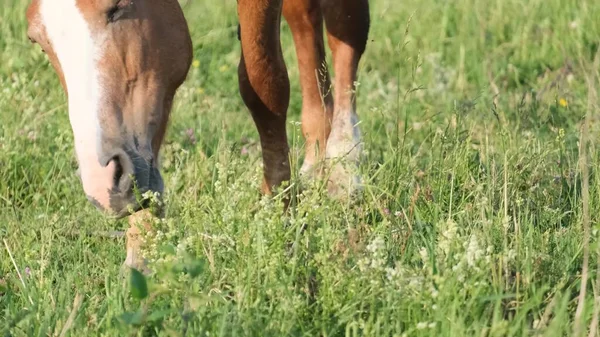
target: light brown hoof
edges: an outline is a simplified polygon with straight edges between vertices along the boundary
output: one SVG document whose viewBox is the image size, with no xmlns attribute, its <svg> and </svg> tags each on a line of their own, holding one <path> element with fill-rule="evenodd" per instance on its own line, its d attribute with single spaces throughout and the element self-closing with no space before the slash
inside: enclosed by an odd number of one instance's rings
<svg viewBox="0 0 600 337">
<path fill-rule="evenodd" d="M 343 199 L 355 197 L 362 191 L 361 180 L 356 163 L 346 162 L 342 159 L 337 158 L 338 162 L 333 161 L 330 169 L 327 184 L 328 194 L 335 199 Z"/>
<path fill-rule="evenodd" d="M 322 179 L 324 175 L 324 168 L 325 168 L 324 164 L 325 164 L 323 159 L 317 161 L 315 160 L 305 160 L 299 171 L 299 175 L 301 179 L 306 180 L 315 180 Z"/>
<path fill-rule="evenodd" d="M 361 190 L 361 181 L 358 169 L 362 148 L 361 149 L 360 132 L 356 123 L 351 124 L 347 123 L 333 129 L 329 138 L 326 150 L 326 160 L 328 183 L 328 191 L 330 195 L 335 198 L 344 198 L 353 196 Z"/>
</svg>

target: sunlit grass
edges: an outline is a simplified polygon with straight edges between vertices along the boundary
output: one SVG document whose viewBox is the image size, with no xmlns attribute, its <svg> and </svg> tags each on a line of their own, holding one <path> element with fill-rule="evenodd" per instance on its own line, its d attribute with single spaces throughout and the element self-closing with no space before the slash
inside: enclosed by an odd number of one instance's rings
<svg viewBox="0 0 600 337">
<path fill-rule="evenodd" d="M 600 183 L 596 170 L 600 156 L 595 144 L 599 135 L 597 107 L 588 107 L 588 82 L 598 70 L 591 65 L 600 41 L 600 4 L 596 1 L 476 0 L 373 0 L 370 43 L 361 65 L 358 105 L 365 151 L 362 169 L 365 185 L 362 197 L 349 204 L 329 199 L 319 182 L 293 180 L 293 192 L 303 188 L 287 214 L 281 214 L 281 199 L 260 198 L 260 151 L 256 129 L 237 92 L 237 64 L 239 56 L 235 2 L 191 1 L 184 7 L 193 36 L 195 57 L 187 82 L 179 91 L 161 158 L 166 187 L 166 219 L 155 224 L 156 234 L 146 237 L 146 252 L 156 273 L 148 279 L 147 297 L 139 277 L 132 284 L 119 273 L 125 255 L 124 240 L 72 234 L 123 229 L 127 224 L 105 218 L 87 202 L 75 173 L 76 164 L 63 91 L 43 54 L 26 40 L 25 0 L 11 0 L 0 8 L 0 331 L 7 336 L 69 335 L 250 336 L 528 336 L 572 336 L 581 278 L 583 237 L 579 143 L 582 120 L 589 111 L 589 213 L 591 218 L 590 277 L 582 315 L 584 327 L 593 320 Z M 289 131 L 294 171 L 301 165 L 303 142 L 298 124 L 301 101 L 295 55 L 289 29 L 283 24 L 283 43 L 293 91 L 289 114 Z"/>
</svg>

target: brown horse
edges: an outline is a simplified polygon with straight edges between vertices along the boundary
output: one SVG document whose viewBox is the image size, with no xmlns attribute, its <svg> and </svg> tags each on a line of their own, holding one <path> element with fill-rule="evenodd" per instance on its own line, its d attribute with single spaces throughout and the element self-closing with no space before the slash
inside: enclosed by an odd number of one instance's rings
<svg viewBox="0 0 600 337">
<path fill-rule="evenodd" d="M 89 200 L 99 208 L 120 217 L 128 215 L 130 209 L 139 210 L 134 194 L 134 184 L 141 191 L 163 192 L 163 183 L 157 163 L 158 153 L 164 137 L 171 107 L 176 90 L 186 78 L 192 58 L 192 44 L 186 21 L 177 0 L 32 0 L 27 12 L 29 40 L 39 44 L 47 54 L 68 97 L 69 117 L 74 134 L 75 146 L 83 188 Z M 304 174 L 320 175 L 322 159 L 334 159 L 329 176 L 329 192 L 351 191 L 359 182 L 352 168 L 357 164 L 360 153 L 360 139 L 355 100 L 355 84 L 358 64 L 366 45 L 369 28 L 369 0 L 237 0 L 242 51 L 239 67 L 239 84 L 241 96 L 252 115 L 260 136 L 264 167 L 263 193 L 270 193 L 272 189 L 290 178 L 286 121 L 290 92 L 289 82 L 280 44 L 280 25 L 282 13 L 291 28 L 299 62 L 303 102 L 301 125 L 306 141 L 305 160 L 301 170 Z M 334 94 L 330 90 L 330 79 L 325 67 L 325 51 L 323 33 L 323 21 L 326 27 L 329 45 L 332 51 L 335 71 Z M 139 266 L 137 228 L 133 225 L 128 232 L 128 266 Z"/>
</svg>

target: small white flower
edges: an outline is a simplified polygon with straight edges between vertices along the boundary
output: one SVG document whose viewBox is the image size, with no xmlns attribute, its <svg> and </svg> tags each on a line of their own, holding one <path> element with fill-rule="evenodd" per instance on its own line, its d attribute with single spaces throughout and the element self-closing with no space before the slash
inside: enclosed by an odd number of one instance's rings
<svg viewBox="0 0 600 337">
<path fill-rule="evenodd" d="M 386 276 L 388 280 L 388 281 L 392 281 L 399 273 L 397 269 L 395 268 L 386 268 Z"/>
<path fill-rule="evenodd" d="M 466 252 L 466 256 L 467 264 L 471 267 L 475 267 L 477 263 L 481 258 L 483 255 L 483 250 L 480 249 L 479 246 L 477 238 L 475 235 L 472 235 L 468 244 Z"/>
<path fill-rule="evenodd" d="M 440 227 L 444 228 L 444 231 L 442 232 L 438 242 L 438 247 L 447 257 L 450 253 L 450 249 L 453 243 L 458 236 L 458 226 L 453 220 L 449 220 L 444 223 L 442 223 Z"/>
<path fill-rule="evenodd" d="M 427 249 L 425 247 L 421 247 L 421 250 L 420 248 L 419 253 L 421 257 L 422 261 L 424 264 L 428 264 L 429 262 L 429 257 Z"/>
<path fill-rule="evenodd" d="M 413 288 L 414 289 L 419 288 L 421 284 L 420 280 L 416 278 L 412 278 L 409 283 L 409 287 Z"/>
<path fill-rule="evenodd" d="M 416 329 L 421 330 L 425 329 L 427 328 L 429 324 L 426 322 L 421 322 L 417 323 Z"/>
<path fill-rule="evenodd" d="M 384 248 L 384 241 L 381 237 L 377 236 L 367 247 L 367 251 L 368 249 L 370 252 L 375 254 Z"/>
<path fill-rule="evenodd" d="M 576 20 L 573 21 L 569 23 L 569 28 L 571 29 L 575 29 L 579 26 L 579 22 Z"/>
<path fill-rule="evenodd" d="M 506 257 L 508 261 L 511 261 L 515 259 L 517 254 L 516 255 L 516 251 L 513 249 L 511 249 L 507 252 L 507 256 Z"/>
<path fill-rule="evenodd" d="M 511 216 L 507 216 L 503 219 L 502 224 L 505 230 L 508 230 L 510 228 L 511 220 L 512 220 Z"/>
</svg>

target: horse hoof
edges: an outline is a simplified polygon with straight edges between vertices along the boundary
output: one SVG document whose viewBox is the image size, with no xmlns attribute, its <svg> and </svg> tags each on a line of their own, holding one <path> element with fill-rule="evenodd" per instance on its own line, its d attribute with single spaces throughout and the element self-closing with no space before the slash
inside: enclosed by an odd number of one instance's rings
<svg viewBox="0 0 600 337">
<path fill-rule="evenodd" d="M 361 153 L 360 137 L 357 129 L 345 133 L 332 131 L 326 150 L 326 160 L 328 171 L 326 176 L 328 177 L 328 193 L 335 198 L 344 198 L 353 196 L 361 190 L 361 180 L 358 169 Z"/>
<path fill-rule="evenodd" d="M 362 189 L 360 176 L 354 171 L 357 171 L 357 167 L 351 163 L 337 163 L 332 165 L 327 184 L 328 194 L 335 199 L 349 199 L 359 194 Z"/>
</svg>

